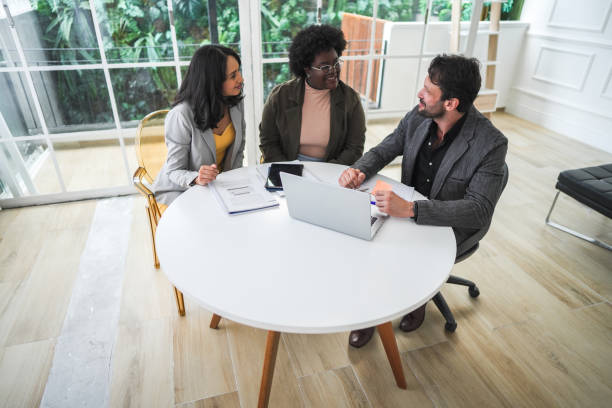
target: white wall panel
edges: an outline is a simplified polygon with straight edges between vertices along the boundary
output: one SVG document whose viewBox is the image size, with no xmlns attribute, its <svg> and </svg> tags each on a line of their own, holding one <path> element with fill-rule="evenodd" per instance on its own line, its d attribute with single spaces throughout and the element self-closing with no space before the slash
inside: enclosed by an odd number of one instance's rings
<svg viewBox="0 0 612 408">
<path fill-rule="evenodd" d="M 575 0 L 555 0 L 553 5 L 548 23 L 549 27 L 563 28 L 588 31 L 603 32 L 608 22 L 612 8 L 612 0 L 591 0 L 583 2 L 579 6 Z"/>
<path fill-rule="evenodd" d="M 602 93 L 602 97 L 612 100 L 612 66 L 610 69 L 603 87 Z"/>
<path fill-rule="evenodd" d="M 525 1 L 522 20 L 530 25 L 520 54 L 512 87 L 506 105 L 507 111 L 560 133 L 612 153 L 612 83 L 612 25 L 609 21 L 612 8 L 612 0 L 591 0 L 583 2 L 564 0 Z"/>
<path fill-rule="evenodd" d="M 558 133 L 563 134 L 605 151 L 612 152 L 610 144 L 612 124 L 612 114 L 603 112 L 592 112 L 587 109 L 582 109 L 580 100 L 574 104 L 565 102 L 561 103 L 549 95 L 537 93 L 527 89 L 514 88 L 511 108 L 507 110 L 513 114 Z"/>
<path fill-rule="evenodd" d="M 547 46 L 542 46 L 540 50 L 533 76 L 534 79 L 578 90 L 582 90 L 588 74 L 595 54 L 591 53 L 576 52 L 570 49 L 555 48 Z"/>
</svg>

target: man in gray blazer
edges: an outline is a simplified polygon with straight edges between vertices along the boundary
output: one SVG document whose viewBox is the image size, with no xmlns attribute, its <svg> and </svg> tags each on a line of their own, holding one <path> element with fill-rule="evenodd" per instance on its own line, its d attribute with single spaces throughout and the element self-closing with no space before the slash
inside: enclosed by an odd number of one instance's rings
<svg viewBox="0 0 612 408">
<path fill-rule="evenodd" d="M 507 145 L 507 139 L 490 121 L 477 111 L 473 104 L 481 85 L 481 79 L 478 60 L 455 55 L 439 55 L 432 60 L 422 89 L 418 92 L 419 104 L 402 119 L 395 131 L 340 175 L 339 184 L 349 188 L 356 188 L 367 178 L 375 174 L 399 155 L 403 156 L 401 182 L 412 186 L 430 200 L 405 201 L 391 191 L 376 193 L 376 205 L 384 212 L 392 216 L 413 218 L 417 224 L 421 224 L 452 227 L 455 235 L 458 255 L 475 245 L 485 233 L 480 231 L 489 224 L 502 186 Z M 425 316 L 425 305 L 403 317 L 399 327 L 404 331 L 412 331 L 420 326 Z M 349 343 L 356 348 L 367 344 L 374 331 L 374 327 L 350 332 Z"/>
</svg>

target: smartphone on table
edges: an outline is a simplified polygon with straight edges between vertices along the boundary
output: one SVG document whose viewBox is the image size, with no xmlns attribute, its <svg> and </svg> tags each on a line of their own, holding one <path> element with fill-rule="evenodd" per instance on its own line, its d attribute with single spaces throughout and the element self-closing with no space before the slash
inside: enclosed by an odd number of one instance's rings
<svg viewBox="0 0 612 408">
<path fill-rule="evenodd" d="M 282 172 L 293 174 L 298 176 L 302 176 L 304 165 L 300 164 L 292 163 L 293 164 L 285 163 L 272 163 L 269 168 L 268 175 L 266 182 L 264 186 L 268 191 L 282 191 L 283 189 L 280 174 Z"/>
</svg>

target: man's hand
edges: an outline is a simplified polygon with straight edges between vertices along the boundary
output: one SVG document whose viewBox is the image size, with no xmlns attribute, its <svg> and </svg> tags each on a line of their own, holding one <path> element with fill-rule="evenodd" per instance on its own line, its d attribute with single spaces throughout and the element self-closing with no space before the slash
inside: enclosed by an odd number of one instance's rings
<svg viewBox="0 0 612 408">
<path fill-rule="evenodd" d="M 358 188 L 362 184 L 366 177 L 365 173 L 364 173 L 357 169 L 353 168 L 347 168 L 340 176 L 338 181 L 340 186 L 353 189 Z"/>
<path fill-rule="evenodd" d="M 219 172 L 216 164 L 208 166 L 209 165 L 202 165 L 199 170 L 199 173 L 195 180 L 195 183 L 202 186 L 206 185 L 212 181 L 215 180 Z"/>
<path fill-rule="evenodd" d="M 391 191 L 379 191 L 375 193 L 376 205 L 379 209 L 381 211 L 391 216 L 406 218 L 414 216 L 414 202 L 407 201 L 399 197 L 398 195 Z"/>
</svg>

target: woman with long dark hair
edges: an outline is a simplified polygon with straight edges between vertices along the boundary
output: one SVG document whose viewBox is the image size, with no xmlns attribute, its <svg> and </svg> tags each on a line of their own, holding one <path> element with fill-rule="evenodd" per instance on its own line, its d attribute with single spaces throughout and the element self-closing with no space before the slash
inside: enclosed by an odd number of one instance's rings
<svg viewBox="0 0 612 408">
<path fill-rule="evenodd" d="M 314 25 L 301 30 L 294 38 L 289 50 L 289 66 L 295 78 L 277 86 L 272 91 L 264 107 L 260 128 L 260 148 L 265 162 L 294 160 L 311 161 L 322 161 L 350 165 L 360 158 L 363 152 L 365 137 L 365 117 L 359 94 L 339 79 L 342 63 L 340 58 L 347 44 L 342 31 L 329 25 Z"/>
<path fill-rule="evenodd" d="M 215 179 L 219 172 L 234 169 L 242 166 L 244 152 L 246 124 L 244 120 L 242 96 L 243 79 L 240 70 L 241 60 L 237 53 L 229 48 L 217 45 L 207 45 L 198 49 L 192 57 L 188 70 L 170 111 L 165 120 L 165 136 L 168 153 L 166 161 L 154 183 L 155 197 L 162 211 L 181 193 L 194 184 L 205 185 Z"/>
</svg>

